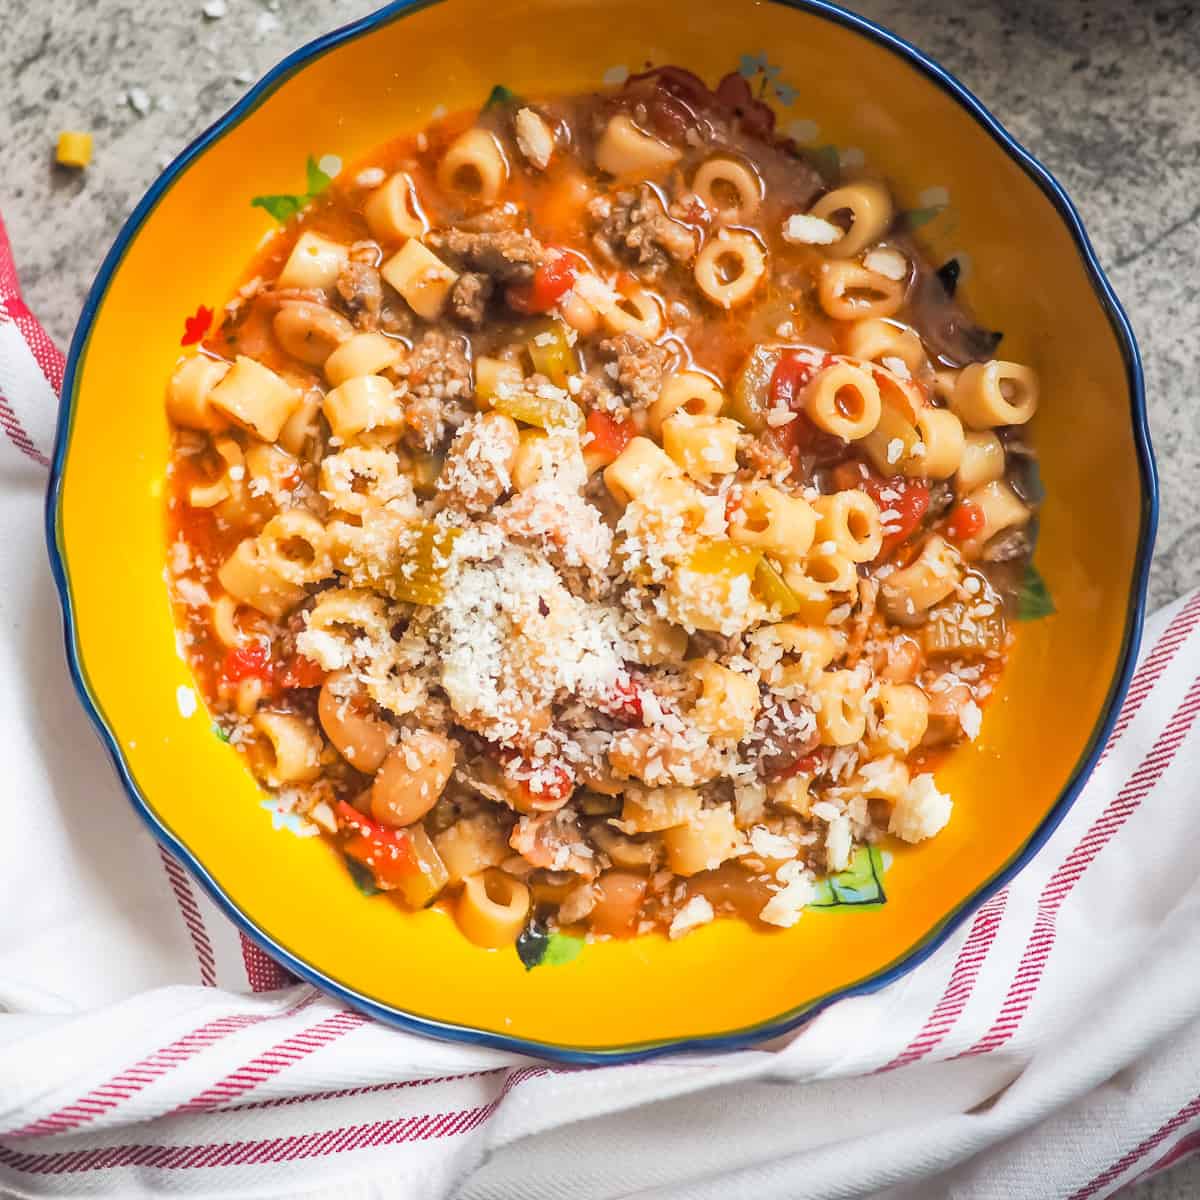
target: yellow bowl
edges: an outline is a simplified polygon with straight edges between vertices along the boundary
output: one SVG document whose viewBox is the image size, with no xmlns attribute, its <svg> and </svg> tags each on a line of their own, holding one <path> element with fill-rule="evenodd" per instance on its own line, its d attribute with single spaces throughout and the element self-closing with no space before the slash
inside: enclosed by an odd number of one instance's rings
<svg viewBox="0 0 1200 1200">
<path fill-rule="evenodd" d="M 292 54 L 162 174 L 123 229 L 90 294 L 71 350 L 48 504 L 48 542 L 64 605 L 68 655 L 78 688 L 138 811 L 237 923 L 289 969 L 371 1014 L 409 1029 L 582 1062 L 640 1057 L 675 1049 L 737 1047 L 788 1030 L 837 997 L 878 988 L 919 962 L 1033 855 L 1065 813 L 1096 759 L 1126 685 L 1136 648 L 1157 502 L 1136 344 L 1070 203 L 1058 185 L 952 77 L 887 31 L 823 2 L 583 0 L 452 0 L 426 5 L 405 0 Z M 1039 367 L 1046 399 L 1035 425 L 1047 492 L 1036 559 L 1058 613 L 1024 626 L 979 740 L 957 752 L 938 780 L 958 798 L 951 826 L 920 848 L 889 847 L 789 931 L 763 932 L 723 919 L 673 944 L 659 937 L 590 945 L 573 961 L 526 971 L 514 951 L 485 951 L 467 943 L 439 910 L 405 915 L 385 899 L 365 900 L 324 840 L 278 832 L 242 759 L 216 736 L 202 706 L 189 716 L 195 682 L 179 654 L 164 581 L 163 487 L 168 441 L 161 401 L 187 316 L 225 302 L 272 220 L 251 197 L 306 192 L 306 159 L 355 161 L 401 130 L 421 127 L 439 110 L 480 104 L 497 82 L 525 94 L 579 91 L 619 79 L 648 61 L 685 65 L 711 81 L 738 69 L 796 138 L 881 167 L 936 262 L 958 258 L 973 308 L 1005 333 L 1005 354 Z"/>
</svg>

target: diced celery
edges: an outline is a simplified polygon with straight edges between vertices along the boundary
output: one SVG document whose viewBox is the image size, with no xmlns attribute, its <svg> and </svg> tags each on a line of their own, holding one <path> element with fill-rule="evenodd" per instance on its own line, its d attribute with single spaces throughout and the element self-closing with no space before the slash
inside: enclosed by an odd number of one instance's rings
<svg viewBox="0 0 1200 1200">
<path fill-rule="evenodd" d="M 547 321 L 529 341 L 527 345 L 534 370 L 546 376 L 558 387 L 566 387 L 567 377 L 579 372 L 580 366 L 578 356 L 568 337 L 567 328 L 562 321 Z"/>
<path fill-rule="evenodd" d="M 517 363 L 493 357 L 481 356 L 475 360 L 474 369 L 476 406 L 481 410 L 486 410 L 491 408 L 500 390 L 516 391 L 521 387 L 523 379 L 521 368 Z"/>
<path fill-rule="evenodd" d="M 793 615 L 802 609 L 802 601 L 788 585 L 780 574 L 765 557 L 760 559 L 755 570 L 754 591 L 762 602 L 785 617 Z"/>
<path fill-rule="evenodd" d="M 394 891 L 410 909 L 424 908 L 442 891 L 449 881 L 449 874 L 432 841 L 421 824 L 415 824 L 405 829 L 417 868 L 399 878 Z"/>
<path fill-rule="evenodd" d="M 1003 650 L 1006 626 L 1003 614 L 997 606 L 991 613 L 977 614 L 978 602 L 966 604 L 956 602 L 939 606 L 931 611 L 922 630 L 922 641 L 926 655 L 932 657 L 961 657 L 970 658 L 999 653 Z"/>
<path fill-rule="evenodd" d="M 410 477 L 414 490 L 419 496 L 428 497 L 434 494 L 437 480 L 441 473 L 444 463 L 444 455 L 420 453 L 413 456 L 410 472 Z"/>
<path fill-rule="evenodd" d="M 730 414 L 753 433 L 760 433 L 767 428 L 766 413 L 770 405 L 770 384 L 784 347 L 764 344 L 754 348 L 735 380 L 730 399 Z"/>
</svg>

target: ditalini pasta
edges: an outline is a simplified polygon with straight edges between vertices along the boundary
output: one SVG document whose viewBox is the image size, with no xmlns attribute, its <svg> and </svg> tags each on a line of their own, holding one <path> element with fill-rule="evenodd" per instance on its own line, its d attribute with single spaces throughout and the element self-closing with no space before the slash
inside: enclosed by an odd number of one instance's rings
<svg viewBox="0 0 1200 1200">
<path fill-rule="evenodd" d="M 844 869 L 859 844 L 933 837 L 952 816 L 932 773 L 948 746 L 974 736 L 1012 637 L 1008 617 L 1036 528 L 1027 424 L 1040 401 L 1033 368 L 979 352 L 999 340 L 974 324 L 904 229 L 890 187 L 865 170 L 834 181 L 686 72 L 669 67 L 631 78 L 618 91 L 535 103 L 515 100 L 443 119 L 350 169 L 267 245 L 209 339 L 179 361 L 165 393 L 172 430 L 169 569 L 184 645 L 216 723 L 281 804 L 320 828 L 334 847 L 410 908 L 438 903 L 479 946 L 510 945 L 531 920 L 603 937 L 683 933 L 719 915 L 784 927 L 797 921 L 821 876 Z"/>
</svg>

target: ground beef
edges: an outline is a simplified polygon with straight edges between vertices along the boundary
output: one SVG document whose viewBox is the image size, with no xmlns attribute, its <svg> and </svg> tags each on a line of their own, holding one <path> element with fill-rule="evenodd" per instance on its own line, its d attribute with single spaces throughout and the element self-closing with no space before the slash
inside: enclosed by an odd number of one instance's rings
<svg viewBox="0 0 1200 1200">
<path fill-rule="evenodd" d="M 845 666 L 853 670 L 862 655 L 874 620 L 878 604 L 879 590 L 879 582 L 867 575 L 858 580 L 858 604 L 852 618 L 850 632 L 845 654 Z"/>
<path fill-rule="evenodd" d="M 450 291 L 450 309 L 456 320 L 470 328 L 479 329 L 483 324 L 487 303 L 495 286 L 490 276 L 476 272 L 467 272 L 460 275 Z"/>
<path fill-rule="evenodd" d="M 547 251 L 540 241 L 527 231 L 505 230 L 476 232 L 458 228 L 449 228 L 428 234 L 427 242 L 431 249 L 449 260 L 460 269 L 482 273 L 491 277 L 494 282 L 502 285 L 530 282 L 537 268 L 547 259 Z"/>
<path fill-rule="evenodd" d="M 991 540 L 983 550 L 981 557 L 986 562 L 998 563 L 1013 561 L 1031 555 L 1032 547 L 1028 536 L 1023 530 L 1015 529 L 1001 533 Z"/>
<path fill-rule="evenodd" d="M 616 382 L 621 391 L 627 394 L 634 408 L 646 408 L 658 398 L 664 377 L 672 364 L 673 354 L 668 348 L 648 342 L 637 334 L 625 333 L 600 343 L 599 349 L 602 356 L 616 365 Z"/>
<path fill-rule="evenodd" d="M 658 280 L 673 262 L 689 264 L 696 254 L 696 239 L 692 231 L 667 215 L 656 193 L 648 184 L 642 183 L 636 189 L 618 192 L 614 198 L 598 197 L 588 205 L 588 214 L 598 225 L 592 240 L 604 257 L 617 264 L 634 267 L 643 280 Z"/>
<path fill-rule="evenodd" d="M 769 478 L 783 478 L 792 473 L 793 463 L 777 439 L 772 437 L 755 436 L 739 444 L 738 460 L 739 465 L 751 471 L 754 475 Z"/>
<path fill-rule="evenodd" d="M 946 285 L 945 277 L 922 266 L 919 271 L 910 296 L 923 340 L 943 365 L 963 366 L 972 362 L 989 360 L 993 357 L 1003 336 L 1001 332 L 988 329 L 978 324 L 969 314 Z"/>
<path fill-rule="evenodd" d="M 405 403 L 406 440 L 417 448 L 427 451 L 434 451 L 446 440 L 448 433 L 459 427 L 469 414 L 469 403 L 472 392 L 471 366 L 461 339 L 430 329 L 419 338 L 409 356 L 396 369 L 396 374 L 408 385 Z"/>
<path fill-rule="evenodd" d="M 612 414 L 624 415 L 621 411 L 627 409 L 612 387 L 611 377 L 605 372 L 603 364 L 598 364 L 583 375 L 579 392 L 575 398 L 587 413 L 596 410 Z"/>
<path fill-rule="evenodd" d="M 511 486 L 510 468 L 518 446 L 518 434 L 512 422 L 498 414 L 478 414 L 468 420 L 457 432 L 446 456 L 442 471 L 437 481 L 437 490 L 448 508 L 467 513 L 481 514 L 490 510 Z"/>
<path fill-rule="evenodd" d="M 406 337 L 412 334 L 414 326 L 414 317 L 412 311 L 403 299 L 385 283 L 383 299 L 378 319 L 378 327 L 380 331 L 396 336 Z"/>
<path fill-rule="evenodd" d="M 375 329 L 378 325 L 384 298 L 382 279 L 379 272 L 374 266 L 361 262 L 349 261 L 341 270 L 335 283 L 335 301 L 359 329 Z"/>
<path fill-rule="evenodd" d="M 533 546 L 553 565 L 570 593 L 596 600 L 611 590 L 607 574 L 611 564 L 613 535 L 598 511 L 574 491 L 532 490 L 517 493 L 493 514 L 497 527 L 510 538 Z"/>
<path fill-rule="evenodd" d="M 953 486 L 949 481 L 939 481 L 931 486 L 927 514 L 930 521 L 936 520 L 946 514 L 953 505 L 956 498 Z"/>
<path fill-rule="evenodd" d="M 592 880 L 598 872 L 598 866 L 594 856 L 586 846 L 576 817 L 572 812 L 556 811 L 520 816 L 510 836 L 510 846 L 533 867 L 571 872 Z"/>
<path fill-rule="evenodd" d="M 514 203 L 505 203 L 462 218 L 455 223 L 458 229 L 473 232 L 497 232 L 516 229 L 520 226 L 528 223 Z"/>
<path fill-rule="evenodd" d="M 558 914 L 558 920 L 561 926 L 571 925 L 586 919 L 596 905 L 597 896 L 591 882 L 583 882 L 567 894 L 561 903 Z"/>
</svg>

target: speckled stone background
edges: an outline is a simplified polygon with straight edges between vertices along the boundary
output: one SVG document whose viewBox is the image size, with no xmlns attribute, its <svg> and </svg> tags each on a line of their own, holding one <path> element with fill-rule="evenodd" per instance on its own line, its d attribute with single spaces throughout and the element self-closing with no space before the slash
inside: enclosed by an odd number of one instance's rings
<svg viewBox="0 0 1200 1200">
<path fill-rule="evenodd" d="M 1132 318 L 1146 362 L 1151 421 L 1163 486 L 1162 516 L 1150 601 L 1158 606 L 1200 582 L 1200 409 L 1193 402 L 1200 257 L 1200 13 L 1194 3 L 1136 0 L 859 0 L 857 8 L 915 42 L 955 72 L 1062 181 L 1081 209 L 1102 261 Z M 33 0 L 0 0 L 0 13 L 11 13 L 0 35 L 0 130 L 0 206 L 15 246 L 28 301 L 54 336 L 65 345 L 95 270 L 120 224 L 165 162 L 239 97 L 281 55 L 316 35 L 371 11 L 372 0 Z M 60 128 L 83 128 L 96 134 L 96 160 L 83 175 L 52 166 L 53 137 Z"/>
<path fill-rule="evenodd" d="M 1164 492 L 1150 601 L 1157 606 L 1200 583 L 1200 371 L 1200 5 L 1162 0 L 859 0 L 851 5 L 921 46 L 959 76 L 1060 179 L 1080 207 L 1099 254 L 1133 321 L 1145 357 L 1151 421 Z M 164 164 L 284 54 L 300 44 L 375 7 L 371 0 L 24 0 L 0 0 L 0 209 L 9 228 L 29 304 L 64 347 L 99 262 L 124 219 Z M 81 175 L 53 166 L 53 137 L 63 127 L 90 130 L 96 137 L 95 162 Z M 1187 1164 L 1127 1194 L 1141 1200 L 1193 1200 L 1200 1195 L 1200 1169 Z M 1084 419 L 1087 397 L 1076 397 Z"/>
</svg>

